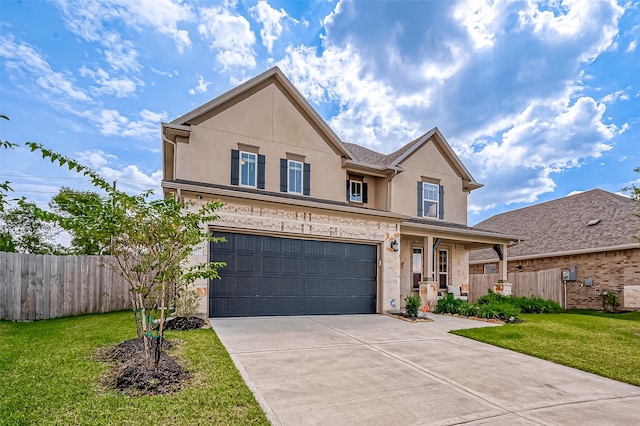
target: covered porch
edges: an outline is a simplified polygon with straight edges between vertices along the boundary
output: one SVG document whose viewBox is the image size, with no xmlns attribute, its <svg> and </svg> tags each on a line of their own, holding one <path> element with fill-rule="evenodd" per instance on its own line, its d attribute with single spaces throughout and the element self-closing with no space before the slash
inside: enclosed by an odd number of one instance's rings
<svg viewBox="0 0 640 426">
<path fill-rule="evenodd" d="M 469 264 L 468 251 L 491 247 L 498 255 L 498 276 L 503 286 L 508 287 L 507 276 L 507 247 L 518 242 L 516 237 L 480 230 L 458 224 L 412 219 L 401 224 L 400 249 L 400 308 L 404 310 L 404 298 L 412 292 L 419 292 L 424 306 L 428 305 L 430 311 L 434 309 L 438 298 L 450 293 L 462 299 L 469 290 Z"/>
</svg>

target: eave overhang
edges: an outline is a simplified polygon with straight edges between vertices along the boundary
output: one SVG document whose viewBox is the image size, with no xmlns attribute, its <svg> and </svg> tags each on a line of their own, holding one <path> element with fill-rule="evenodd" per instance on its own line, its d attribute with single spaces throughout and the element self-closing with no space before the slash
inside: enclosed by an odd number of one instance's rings
<svg viewBox="0 0 640 426">
<path fill-rule="evenodd" d="M 163 180 L 161 185 L 164 190 L 180 191 L 183 196 L 187 193 L 199 194 L 203 194 L 214 197 L 246 200 L 277 204 L 318 209 L 360 215 L 367 215 L 397 223 L 399 223 L 409 218 L 405 215 L 378 210 L 365 208 L 343 204 L 322 202 L 321 200 L 313 199 L 314 200 L 307 199 L 303 196 L 297 197 L 284 197 L 274 193 L 251 191 L 245 191 L 204 184 L 196 182 Z"/>
</svg>

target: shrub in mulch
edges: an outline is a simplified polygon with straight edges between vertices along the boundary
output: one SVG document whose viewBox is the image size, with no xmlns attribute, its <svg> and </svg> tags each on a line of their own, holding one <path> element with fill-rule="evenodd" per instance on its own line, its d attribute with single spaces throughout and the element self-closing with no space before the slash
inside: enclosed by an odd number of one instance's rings
<svg viewBox="0 0 640 426">
<path fill-rule="evenodd" d="M 172 345 L 167 341 L 163 341 L 163 348 L 157 368 L 147 368 L 144 356 L 144 347 L 142 339 L 135 339 L 128 340 L 114 346 L 99 349 L 96 355 L 97 360 L 113 363 L 104 380 L 105 385 L 120 392 L 133 395 L 151 395 L 171 393 L 179 390 L 184 382 L 190 379 L 191 375 L 185 371 L 175 358 L 166 353 L 164 349 L 170 349 Z M 153 345 L 158 344 L 154 339 Z"/>
<path fill-rule="evenodd" d="M 208 326 L 209 325 L 206 321 L 201 318 L 191 316 L 193 317 L 177 317 L 169 320 L 165 323 L 164 330 L 175 330 L 180 331 L 200 329 Z"/>
</svg>

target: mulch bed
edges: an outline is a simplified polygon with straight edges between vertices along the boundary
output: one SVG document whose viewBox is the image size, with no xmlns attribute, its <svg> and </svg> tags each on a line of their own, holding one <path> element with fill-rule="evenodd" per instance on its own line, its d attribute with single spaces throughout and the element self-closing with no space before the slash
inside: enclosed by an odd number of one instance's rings
<svg viewBox="0 0 640 426">
<path fill-rule="evenodd" d="M 169 341 L 164 341 L 157 368 L 148 368 L 144 356 L 144 347 L 142 339 L 135 338 L 116 345 L 99 349 L 95 357 L 101 361 L 112 363 L 112 367 L 109 370 L 103 382 L 105 386 L 130 395 L 151 395 L 172 393 L 179 390 L 184 383 L 192 377 L 186 372 L 175 358 L 165 352 L 165 349 L 170 349 L 172 345 Z M 154 349 L 158 341 L 154 340 L 152 345 Z"/>
<path fill-rule="evenodd" d="M 201 318 L 197 317 L 177 317 L 167 321 L 165 324 L 164 329 L 169 330 L 173 330 L 182 331 L 199 329 L 204 328 L 209 326 L 209 323 Z"/>
<path fill-rule="evenodd" d="M 425 317 L 411 317 L 406 314 L 406 313 L 399 312 L 397 313 L 387 313 L 387 315 L 393 318 L 400 319 L 409 322 L 432 322 L 433 320 L 429 318 Z"/>
</svg>

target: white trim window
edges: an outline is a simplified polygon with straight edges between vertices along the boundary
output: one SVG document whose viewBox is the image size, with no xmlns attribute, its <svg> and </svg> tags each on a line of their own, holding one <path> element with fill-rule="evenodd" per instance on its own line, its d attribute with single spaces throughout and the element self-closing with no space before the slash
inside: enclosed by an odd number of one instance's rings
<svg viewBox="0 0 640 426">
<path fill-rule="evenodd" d="M 423 182 L 423 207 L 422 211 L 424 217 L 439 218 L 439 185 Z"/>
<path fill-rule="evenodd" d="M 304 163 L 292 160 L 288 160 L 288 182 L 287 187 L 289 193 L 303 194 L 303 164 Z"/>
<path fill-rule="evenodd" d="M 239 156 L 240 170 L 240 185 L 250 187 L 257 187 L 257 154 L 241 151 Z"/>
<path fill-rule="evenodd" d="M 363 203 L 363 182 L 354 180 L 349 180 L 349 187 L 350 188 L 349 195 L 349 201 L 354 202 Z"/>
</svg>

